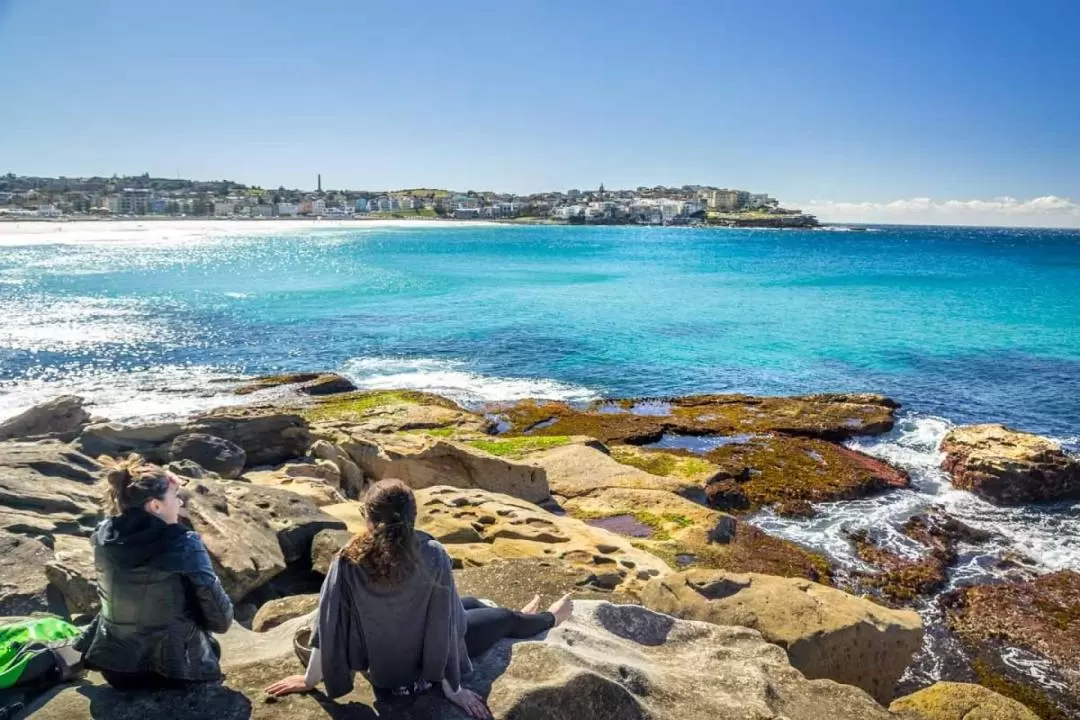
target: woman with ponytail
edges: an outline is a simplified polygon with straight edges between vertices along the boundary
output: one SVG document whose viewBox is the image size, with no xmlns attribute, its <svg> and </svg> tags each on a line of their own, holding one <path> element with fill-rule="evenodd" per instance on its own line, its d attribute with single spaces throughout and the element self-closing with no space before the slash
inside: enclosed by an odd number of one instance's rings
<svg viewBox="0 0 1080 720">
<path fill-rule="evenodd" d="M 78 643 L 88 667 L 99 670 L 108 683 L 119 689 L 176 688 L 196 683 L 220 681 L 219 646 L 210 633 L 224 633 L 232 623 L 233 607 L 214 571 L 207 552 L 198 535 L 178 523 L 183 503 L 178 495 L 179 481 L 173 474 L 134 455 L 106 468 L 106 508 L 109 516 L 91 535 L 102 610 Z"/>
<path fill-rule="evenodd" d="M 567 594 L 544 613 L 538 612 L 539 596 L 520 611 L 490 607 L 472 598 L 459 598 L 454 582 L 451 560 L 444 547 L 431 536 L 415 529 L 416 503 L 412 490 L 399 480 L 384 480 L 372 486 L 365 498 L 367 531 L 353 538 L 333 561 L 323 584 L 307 674 L 288 677 L 267 688 L 268 693 L 276 697 L 310 690 L 322 680 L 331 699 L 352 691 L 355 671 L 364 673 L 379 700 L 419 694 L 439 686 L 447 698 L 477 720 L 488 720 L 491 716 L 482 698 L 460 684 L 462 675 L 471 671 L 470 657 L 477 657 L 503 638 L 529 638 L 554 627 L 572 615 L 572 605 Z"/>
</svg>

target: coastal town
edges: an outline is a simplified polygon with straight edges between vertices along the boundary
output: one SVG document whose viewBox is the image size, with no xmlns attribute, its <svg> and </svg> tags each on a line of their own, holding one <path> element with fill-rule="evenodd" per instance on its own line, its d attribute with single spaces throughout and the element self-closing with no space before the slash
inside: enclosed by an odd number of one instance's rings
<svg viewBox="0 0 1080 720">
<path fill-rule="evenodd" d="M 175 218 L 263 219 L 284 218 L 368 219 L 375 218 L 478 220 L 544 224 L 637 225 L 698 225 L 782 227 L 815 227 L 817 219 L 796 209 L 785 209 L 769 194 L 701 185 L 641 187 L 630 190 L 606 190 L 602 183 L 594 190 L 551 191 L 525 195 L 487 191 L 457 191 L 424 188 L 393 191 L 324 190 L 321 175 L 317 177 L 315 190 L 277 189 L 249 186 L 227 180 L 206 182 L 178 179 L 153 178 L 148 175 L 119 177 L 55 178 L 0 175 L 0 220 L 43 220 L 170 217 Z"/>
</svg>

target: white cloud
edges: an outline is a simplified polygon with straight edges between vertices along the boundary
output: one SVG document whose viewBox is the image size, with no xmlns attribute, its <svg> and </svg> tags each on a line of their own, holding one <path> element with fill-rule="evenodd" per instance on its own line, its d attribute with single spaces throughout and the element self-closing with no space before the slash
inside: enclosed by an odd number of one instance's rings
<svg viewBox="0 0 1080 720">
<path fill-rule="evenodd" d="M 925 197 L 902 199 L 886 202 L 844 202 L 828 200 L 812 200 L 808 202 L 784 203 L 790 207 L 798 207 L 817 216 L 824 222 L 966 225 L 997 226 L 1023 226 L 1080 228 L 1080 204 L 1068 198 L 1049 195 L 1028 200 L 1006 197 L 983 200 L 937 200 Z"/>
</svg>

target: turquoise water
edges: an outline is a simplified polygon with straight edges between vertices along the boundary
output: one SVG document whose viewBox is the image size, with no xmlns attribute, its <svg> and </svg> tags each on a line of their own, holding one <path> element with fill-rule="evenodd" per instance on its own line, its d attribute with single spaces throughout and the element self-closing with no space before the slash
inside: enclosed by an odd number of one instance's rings
<svg viewBox="0 0 1080 720">
<path fill-rule="evenodd" d="M 854 232 L 605 227 L 407 227 L 282 231 L 274 235 L 176 233 L 153 227 L 134 238 L 95 240 L 93 227 L 60 241 L 62 234 L 0 236 L 0 416 L 54 387 L 87 392 L 120 416 L 185 410 L 193 392 L 214 396 L 216 379 L 275 370 L 340 369 L 373 388 L 397 383 L 436 389 L 466 400 L 514 398 L 529 394 L 573 398 L 597 395 L 664 395 L 719 391 L 780 394 L 816 391 L 873 391 L 891 394 L 913 410 L 959 422 L 1004 421 L 1069 440 L 1080 432 L 1080 231 L 886 227 Z"/>
</svg>

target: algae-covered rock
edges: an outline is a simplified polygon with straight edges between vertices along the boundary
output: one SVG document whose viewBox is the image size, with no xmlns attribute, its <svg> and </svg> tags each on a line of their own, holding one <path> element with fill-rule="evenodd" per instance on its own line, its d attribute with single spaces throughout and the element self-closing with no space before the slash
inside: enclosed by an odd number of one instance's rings
<svg viewBox="0 0 1080 720">
<path fill-rule="evenodd" d="M 977 684 L 950 682 L 938 682 L 931 686 L 893 701 L 888 709 L 903 720 L 1039 720 L 1039 716 L 1023 704 Z"/>
<path fill-rule="evenodd" d="M 670 574 L 650 582 L 641 594 L 642 602 L 652 609 L 682 618 L 707 621 L 720 625 L 739 625 L 759 630 L 765 639 L 785 648 L 792 664 L 809 678 L 826 678 L 863 688 L 883 704 L 892 698 L 895 685 L 921 646 L 923 631 L 921 620 L 915 612 L 889 609 L 832 588 L 808 581 L 757 574 L 736 574 L 719 571 L 695 570 Z"/>
<path fill-rule="evenodd" d="M 743 395 L 706 395 L 659 401 L 618 400 L 602 402 L 584 410 L 562 403 L 521 402 L 498 411 L 510 422 L 510 433 L 532 435 L 585 435 L 607 443 L 647 444 L 658 440 L 666 433 L 731 435 L 781 433 L 840 440 L 854 436 L 887 432 L 894 424 L 893 414 L 898 405 L 887 398 L 874 395 L 817 395 L 794 397 L 755 397 Z"/>
<path fill-rule="evenodd" d="M 908 487 L 909 479 L 906 473 L 882 461 L 851 449 L 820 439 L 774 435 L 748 438 L 743 442 L 725 444 L 707 453 L 704 458 L 719 468 L 720 474 L 705 488 L 711 504 L 719 509 L 738 511 L 751 511 L 767 505 L 791 503 L 805 511 L 803 504 L 856 499 L 889 489 Z"/>
<path fill-rule="evenodd" d="M 940 449 L 945 455 L 942 467 L 951 473 L 955 487 L 968 490 L 991 502 L 1008 505 L 1080 496 L 1080 460 L 1066 453 L 1058 443 L 1039 436 L 1019 431 L 997 424 L 957 427 L 944 438 Z"/>
<path fill-rule="evenodd" d="M 942 598 L 948 624 L 971 657 L 976 680 L 981 684 L 1023 703 L 1043 717 L 1055 720 L 1080 716 L 1080 573 L 1066 569 L 1027 581 L 965 587 Z M 1036 676 L 1026 674 L 1021 668 L 1033 663 L 1040 668 Z"/>
</svg>

